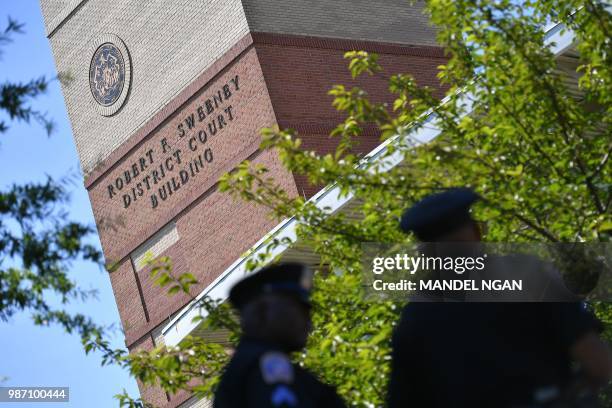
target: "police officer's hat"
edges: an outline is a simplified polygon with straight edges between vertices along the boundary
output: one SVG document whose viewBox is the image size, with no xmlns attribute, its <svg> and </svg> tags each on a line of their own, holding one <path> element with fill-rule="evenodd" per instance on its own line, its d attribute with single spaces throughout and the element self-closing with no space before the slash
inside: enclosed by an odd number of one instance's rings
<svg viewBox="0 0 612 408">
<path fill-rule="evenodd" d="M 424 198 L 405 211 L 401 219 L 400 228 L 406 233 L 413 232 L 420 241 L 430 241 L 463 225 L 471 220 L 469 213 L 470 206 L 481 197 L 469 188 L 451 188 L 441 193 L 433 194 Z"/>
<path fill-rule="evenodd" d="M 296 298 L 307 305 L 310 305 L 310 292 L 312 285 L 313 274 L 309 267 L 300 263 L 279 263 L 264 268 L 240 281 L 231 288 L 229 295 L 230 302 L 238 311 L 258 296 L 269 293 L 286 293 Z"/>
</svg>

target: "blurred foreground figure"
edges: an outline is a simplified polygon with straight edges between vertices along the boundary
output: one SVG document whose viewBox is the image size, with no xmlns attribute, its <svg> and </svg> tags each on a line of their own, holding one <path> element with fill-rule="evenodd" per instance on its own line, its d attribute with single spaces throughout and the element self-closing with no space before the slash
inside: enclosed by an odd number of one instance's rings
<svg viewBox="0 0 612 408">
<path fill-rule="evenodd" d="M 392 371 L 389 388 L 388 402 L 390 408 L 410 407 L 433 408 L 494 407 L 498 408 L 575 407 L 597 407 L 596 390 L 610 379 L 612 364 L 608 347 L 598 336 L 600 324 L 581 302 L 547 303 L 474 303 L 451 301 L 412 302 L 407 305 L 393 337 Z M 477 242 L 481 240 L 481 231 L 469 214 L 470 207 L 479 197 L 470 189 L 452 189 L 445 192 L 429 196 L 405 212 L 400 225 L 404 232 L 412 232 L 422 242 Z M 576 373 L 575 364 L 581 372 Z"/>
<path fill-rule="evenodd" d="M 340 408 L 345 406 L 333 387 L 323 384 L 310 373 L 290 361 L 288 353 L 300 350 L 305 346 L 310 326 L 310 306 L 309 296 L 312 283 L 312 273 L 305 265 L 294 263 L 286 263 L 267 267 L 239 282 L 231 289 L 229 299 L 232 304 L 240 313 L 243 336 L 222 378 L 215 395 L 213 408 L 291 408 L 317 408 L 321 407 Z"/>
</svg>

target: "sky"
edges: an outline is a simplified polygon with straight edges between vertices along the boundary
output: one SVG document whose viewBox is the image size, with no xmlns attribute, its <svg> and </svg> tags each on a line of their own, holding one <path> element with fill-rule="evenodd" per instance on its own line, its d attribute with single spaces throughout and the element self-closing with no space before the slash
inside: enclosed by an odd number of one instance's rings
<svg viewBox="0 0 612 408">
<path fill-rule="evenodd" d="M 99 355 L 86 355 L 77 336 L 68 334 L 56 327 L 36 327 L 27 312 L 14 316 L 8 323 L 0 321 L 0 386 L 61 386 L 70 388 L 70 403 L 54 404 L 64 407 L 110 408 L 119 406 L 113 396 L 125 389 L 132 396 L 138 396 L 137 382 L 125 371 L 117 367 L 102 367 Z M 33 107 L 48 114 L 57 125 L 55 132 L 47 136 L 42 126 L 12 123 L 8 132 L 0 135 L 0 189 L 4 190 L 13 183 L 19 184 L 46 180 L 47 175 L 57 179 L 80 174 L 78 155 L 75 147 L 60 85 L 55 80 L 46 94 L 35 100 Z M 37 0 L 0 0 L 0 27 L 4 28 L 9 16 L 25 25 L 25 33 L 15 36 L 13 43 L 5 47 L 0 58 L 0 82 L 26 81 L 44 75 L 54 78 L 56 71 L 50 45 L 46 37 L 42 14 Z M 71 305 L 71 310 L 91 316 L 97 323 L 106 325 L 113 324 L 118 328 L 111 339 L 115 347 L 125 347 L 118 312 L 107 273 L 94 265 L 81 262 L 73 264 L 70 275 L 84 289 L 98 289 L 98 298 Z M 93 226 L 95 219 L 80 175 L 71 186 L 71 199 L 67 209 L 71 219 Z M 27 408 L 28 403 L 9 404 Z M 100 246 L 98 238 L 92 236 L 92 242 Z"/>
</svg>

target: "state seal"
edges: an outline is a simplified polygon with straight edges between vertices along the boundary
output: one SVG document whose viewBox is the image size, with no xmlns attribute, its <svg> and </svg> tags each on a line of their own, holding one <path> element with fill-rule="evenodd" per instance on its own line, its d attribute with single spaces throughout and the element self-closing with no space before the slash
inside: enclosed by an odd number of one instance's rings
<svg viewBox="0 0 612 408">
<path fill-rule="evenodd" d="M 93 55 L 90 62 L 89 75 L 89 84 L 91 93 L 97 106 L 97 110 L 104 116 L 109 116 L 117 112 L 121 107 L 126 99 L 130 84 L 131 76 L 131 67 L 129 55 L 126 47 L 122 40 L 116 36 L 111 34 L 104 34 L 96 39 L 92 45 Z"/>
</svg>

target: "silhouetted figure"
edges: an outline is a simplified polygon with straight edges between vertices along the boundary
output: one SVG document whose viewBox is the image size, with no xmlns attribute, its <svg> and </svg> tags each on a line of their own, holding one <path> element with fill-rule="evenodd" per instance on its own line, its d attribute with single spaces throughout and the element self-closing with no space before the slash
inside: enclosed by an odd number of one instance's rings
<svg viewBox="0 0 612 408">
<path fill-rule="evenodd" d="M 581 400 L 575 388 L 577 375 L 572 366 L 577 363 L 586 386 L 578 389 L 594 391 L 609 380 L 612 362 L 608 347 L 598 336 L 600 324 L 581 302 L 551 303 L 488 303 L 466 302 L 446 298 L 423 302 L 411 302 L 406 307 L 393 337 L 392 369 L 388 399 L 389 408 L 417 407 L 421 408 L 506 407 L 593 407 L 595 392 L 590 392 Z M 480 197 L 468 189 L 452 189 L 425 198 L 404 213 L 401 224 L 402 231 L 413 232 L 420 241 L 439 243 L 445 242 L 476 243 L 482 239 L 478 224 L 470 217 L 469 208 Z"/>
<path fill-rule="evenodd" d="M 303 368 L 290 362 L 288 353 L 300 350 L 305 346 L 310 326 L 310 306 L 309 296 L 312 283 L 312 273 L 305 265 L 294 263 L 285 263 L 267 267 L 239 282 L 231 289 L 229 299 L 232 304 L 240 313 L 243 336 L 223 375 L 215 395 L 213 408 L 317 408 L 321 407 L 340 408 L 345 406 L 333 387 L 324 384 Z"/>
</svg>

